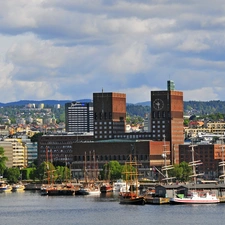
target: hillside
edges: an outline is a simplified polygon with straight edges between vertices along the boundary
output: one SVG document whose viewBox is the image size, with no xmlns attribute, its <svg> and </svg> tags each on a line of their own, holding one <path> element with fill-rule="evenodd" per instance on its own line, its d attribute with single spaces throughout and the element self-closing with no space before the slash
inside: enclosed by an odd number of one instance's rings
<svg viewBox="0 0 225 225">
<path fill-rule="evenodd" d="M 184 101 L 184 112 L 185 114 L 194 115 L 192 114 L 199 115 L 215 114 L 218 113 L 225 114 L 225 101 L 213 100 L 215 101 Z M 29 100 L 21 100 L 21 101 L 5 103 L 0 103 L 0 107 L 24 106 L 30 103 L 38 104 L 42 103 L 46 106 L 55 106 L 53 105 L 59 104 L 63 107 L 66 103 L 71 102 L 71 100 L 43 100 L 39 101 Z M 128 103 L 127 104 L 127 113 L 131 116 L 139 116 L 143 117 L 148 113 L 150 112 L 150 106 L 151 102 L 149 101 L 145 101 L 147 102 L 142 102 L 134 104 Z M 75 101 L 82 102 L 89 102 L 93 100 L 89 99 L 80 99 L 82 100 L 77 100 Z"/>
</svg>

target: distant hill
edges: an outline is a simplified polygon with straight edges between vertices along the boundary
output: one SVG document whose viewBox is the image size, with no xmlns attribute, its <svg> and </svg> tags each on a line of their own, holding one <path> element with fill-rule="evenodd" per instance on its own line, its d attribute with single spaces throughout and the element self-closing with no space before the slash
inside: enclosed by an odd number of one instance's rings
<svg viewBox="0 0 225 225">
<path fill-rule="evenodd" d="M 184 101 L 184 112 L 185 114 L 194 115 L 199 115 L 216 114 L 218 113 L 225 114 L 225 101 L 213 100 L 215 101 Z M 58 104 L 59 104 L 64 107 L 65 103 L 72 102 L 72 100 L 42 100 L 38 101 L 34 100 L 19 100 L 21 101 L 5 103 L 0 103 L 0 107 L 17 106 L 24 106 L 30 103 L 38 104 L 42 103 L 46 106 L 52 106 Z M 127 103 L 127 113 L 132 116 L 140 116 L 144 117 L 146 113 L 150 113 L 150 108 L 151 102 L 149 101 L 145 101 L 147 102 L 141 102 L 133 104 L 131 103 Z M 81 102 L 92 102 L 92 99 L 82 99 L 78 100 L 74 101 Z"/>
</svg>

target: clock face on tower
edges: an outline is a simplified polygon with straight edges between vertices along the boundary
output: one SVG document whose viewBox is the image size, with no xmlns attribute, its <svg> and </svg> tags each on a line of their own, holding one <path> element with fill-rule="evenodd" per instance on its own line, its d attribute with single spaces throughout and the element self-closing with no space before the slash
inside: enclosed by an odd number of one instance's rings
<svg viewBox="0 0 225 225">
<path fill-rule="evenodd" d="M 164 106 L 164 104 L 163 100 L 159 99 L 155 99 L 153 103 L 153 108 L 156 110 L 162 110 Z"/>
</svg>

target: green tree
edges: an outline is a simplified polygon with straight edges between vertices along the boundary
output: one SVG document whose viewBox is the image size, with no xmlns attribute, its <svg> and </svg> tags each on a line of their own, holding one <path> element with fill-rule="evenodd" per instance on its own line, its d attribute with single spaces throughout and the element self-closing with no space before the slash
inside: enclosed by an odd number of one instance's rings
<svg viewBox="0 0 225 225">
<path fill-rule="evenodd" d="M 56 174 L 57 180 L 61 182 L 63 181 L 67 181 L 71 179 L 71 172 L 69 168 L 65 166 L 57 166 L 56 169 Z"/>
<path fill-rule="evenodd" d="M 34 182 L 37 177 L 38 179 L 37 169 L 36 168 L 32 168 L 31 172 L 30 170 L 29 178 L 33 180 Z"/>
<path fill-rule="evenodd" d="M 184 124 L 183 122 L 184 126 L 188 126 L 189 122 L 189 119 L 184 119 Z"/>
<path fill-rule="evenodd" d="M 113 180 L 120 179 L 122 175 L 122 167 L 119 163 L 118 161 L 109 161 L 111 162 L 107 163 L 103 166 L 103 171 L 101 173 L 101 178 L 107 180 Z"/>
<path fill-rule="evenodd" d="M 183 161 L 179 164 L 175 164 L 173 169 L 170 171 L 169 172 L 169 176 L 176 177 L 177 179 L 178 180 L 182 182 L 188 181 L 190 180 L 190 176 L 192 172 L 192 170 L 188 163 Z"/>
<path fill-rule="evenodd" d="M 11 183 L 17 183 L 20 176 L 20 172 L 19 168 L 15 167 L 11 168 L 7 168 L 5 171 L 5 177 L 6 177 L 8 182 Z"/>
<path fill-rule="evenodd" d="M 5 169 L 6 169 L 6 165 L 5 164 L 8 159 L 5 155 L 4 157 L 4 148 L 2 147 L 0 147 L 0 176 L 2 176 Z"/>
<path fill-rule="evenodd" d="M 38 179 L 42 181 L 45 180 L 47 184 L 48 183 L 53 183 L 55 181 L 56 177 L 56 172 L 55 168 L 53 164 L 49 162 L 43 162 L 37 169 Z"/>
</svg>

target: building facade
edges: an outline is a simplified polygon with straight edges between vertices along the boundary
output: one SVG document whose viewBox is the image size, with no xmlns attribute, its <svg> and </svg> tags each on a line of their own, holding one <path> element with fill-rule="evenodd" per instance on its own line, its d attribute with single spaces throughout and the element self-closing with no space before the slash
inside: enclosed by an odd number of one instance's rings
<svg viewBox="0 0 225 225">
<path fill-rule="evenodd" d="M 83 133 L 88 132 L 86 133 L 93 132 L 93 103 L 91 102 L 86 103 L 78 102 L 72 102 L 70 103 L 66 103 L 65 106 L 65 114 L 66 128 L 66 132 Z"/>
<path fill-rule="evenodd" d="M 22 144 L 20 139 L 8 138 L 7 138 L 2 141 L 0 141 L 0 146 L 4 148 L 4 154 L 8 159 L 8 161 L 6 161 L 6 166 L 9 167 L 16 167 L 21 169 L 27 167 L 27 147 Z"/>
<path fill-rule="evenodd" d="M 80 142 L 88 142 L 86 141 L 92 142 L 93 140 L 93 134 L 88 133 L 90 134 L 78 134 L 76 135 L 72 134 L 52 135 L 44 135 L 40 137 L 39 136 L 38 145 L 38 162 L 39 166 L 42 162 L 50 160 L 49 161 L 53 162 L 63 162 L 67 161 L 68 164 L 72 164 L 74 156 L 73 150 L 72 147 L 73 143 Z"/>
<path fill-rule="evenodd" d="M 103 93 L 93 93 L 94 118 L 94 139 L 97 140 L 102 140 L 111 139 L 113 138 L 113 134 L 120 134 L 125 132 L 126 120 L 126 95 L 122 93 L 107 93 L 101 92 Z"/>
<path fill-rule="evenodd" d="M 222 145 L 218 144 L 198 144 L 194 145 L 194 160 L 196 161 L 200 160 L 203 164 L 198 165 L 196 173 L 201 173 L 205 174 L 203 175 L 205 179 L 214 179 L 219 177 L 219 175 L 223 174 L 222 170 L 223 169 L 219 167 L 219 162 L 221 162 L 223 157 L 222 152 Z M 184 144 L 179 146 L 179 161 L 182 162 L 184 161 L 188 163 L 192 161 L 192 157 L 191 146 L 190 144 Z"/>
<path fill-rule="evenodd" d="M 136 156 L 139 166 L 138 170 L 139 170 L 140 177 L 152 177 L 151 163 L 156 166 L 160 168 L 165 165 L 162 156 L 164 149 L 164 142 L 158 141 L 152 141 L 124 140 L 109 140 L 105 141 L 96 141 L 92 143 L 73 143 L 73 161 L 71 169 L 74 177 L 84 178 L 84 168 L 86 168 L 91 176 L 90 179 L 95 179 L 94 174 L 96 177 L 96 170 L 101 171 L 106 163 L 113 160 L 118 161 L 122 166 L 129 160 L 129 155 Z"/>
</svg>

